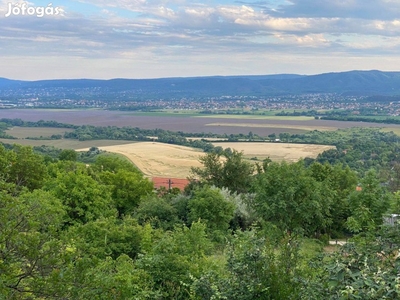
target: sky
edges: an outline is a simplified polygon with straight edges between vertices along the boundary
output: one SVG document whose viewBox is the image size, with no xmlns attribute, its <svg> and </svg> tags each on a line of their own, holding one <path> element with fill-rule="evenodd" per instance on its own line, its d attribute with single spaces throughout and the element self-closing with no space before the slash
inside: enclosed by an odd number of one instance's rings
<svg viewBox="0 0 400 300">
<path fill-rule="evenodd" d="M 35 1 L 23 2 L 0 0 L 0 77 L 25 80 L 80 78 L 151 78 L 226 75 L 255 75 L 289 73 L 302 74 L 314 74 L 355 70 L 367 70 L 400 71 L 400 0 L 269 0 L 265 1 L 227 0 L 118 0 Z"/>
</svg>

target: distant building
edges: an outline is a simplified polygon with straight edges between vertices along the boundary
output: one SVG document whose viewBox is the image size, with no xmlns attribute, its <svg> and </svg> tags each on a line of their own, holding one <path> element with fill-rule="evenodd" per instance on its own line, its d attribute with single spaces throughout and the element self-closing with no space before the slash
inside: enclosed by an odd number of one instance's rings
<svg viewBox="0 0 400 300">
<path fill-rule="evenodd" d="M 178 188 L 182 191 L 183 191 L 185 187 L 189 184 L 189 180 L 187 179 L 169 178 L 157 177 L 153 177 L 152 180 L 154 184 L 154 188 L 156 189 L 160 189 L 158 188 L 163 187 L 167 189 Z"/>
</svg>

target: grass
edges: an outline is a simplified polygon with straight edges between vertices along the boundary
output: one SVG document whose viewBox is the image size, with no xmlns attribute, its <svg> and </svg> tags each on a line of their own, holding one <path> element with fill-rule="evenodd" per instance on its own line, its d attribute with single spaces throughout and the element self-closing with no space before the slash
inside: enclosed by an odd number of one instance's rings
<svg viewBox="0 0 400 300">
<path fill-rule="evenodd" d="M 206 115 L 200 114 L 202 115 L 196 115 L 196 117 L 206 118 L 231 119 L 238 119 L 259 120 L 270 120 L 291 121 L 307 121 L 314 120 L 314 118 L 313 117 L 303 116 L 279 116 L 271 115 L 273 116 L 259 115 L 238 115 L 228 114 L 230 115 L 222 114 L 223 115 L 218 114 Z"/>
<path fill-rule="evenodd" d="M 389 127 L 385 128 L 382 128 L 381 131 L 386 132 L 393 132 L 395 134 L 400 136 L 400 127 Z"/>
<path fill-rule="evenodd" d="M 58 135 L 58 134 L 62 135 L 66 132 L 72 132 L 73 130 L 74 129 L 66 128 L 61 128 L 39 127 L 17 127 L 17 126 L 10 129 L 6 130 L 6 133 L 10 135 L 19 139 L 22 139 L 30 137 L 37 137 L 35 138 L 44 137 L 49 137 L 52 135 Z"/>
<path fill-rule="evenodd" d="M 78 149 L 94 147 L 98 147 L 114 145 L 130 144 L 134 142 L 130 141 L 114 140 L 99 140 L 81 141 L 69 139 L 51 140 L 40 140 L 18 139 L 0 139 L 0 142 L 8 144 L 16 144 L 34 146 L 43 146 L 41 145 L 49 146 L 53 146 L 57 148 L 64 149 L 74 149 L 74 150 Z"/>
<path fill-rule="evenodd" d="M 266 128 L 287 129 L 296 130 L 311 131 L 315 130 L 324 131 L 332 131 L 337 130 L 337 127 L 321 126 L 316 127 L 316 126 L 299 125 L 283 124 L 270 124 L 248 123 L 230 123 L 219 122 L 215 123 L 210 123 L 205 125 L 208 126 L 215 126 L 236 127 L 257 128 Z"/>
<path fill-rule="evenodd" d="M 323 251 L 324 247 L 322 242 L 318 240 L 309 238 L 303 238 L 302 240 L 301 238 L 300 249 L 300 254 L 305 262 L 309 263 L 309 260 L 317 256 L 318 255 Z"/>
<path fill-rule="evenodd" d="M 132 160 L 131 160 L 125 155 L 119 153 L 111 152 L 101 152 L 97 157 L 101 156 L 105 156 L 119 159 L 123 161 L 125 161 L 133 165 L 139 172 L 144 173 L 138 168 L 139 167 L 135 165 Z"/>
</svg>

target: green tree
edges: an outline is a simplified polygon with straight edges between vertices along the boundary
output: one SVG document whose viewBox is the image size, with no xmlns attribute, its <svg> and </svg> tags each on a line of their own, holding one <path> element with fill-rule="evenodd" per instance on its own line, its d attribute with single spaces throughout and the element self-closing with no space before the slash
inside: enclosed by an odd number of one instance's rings
<svg viewBox="0 0 400 300">
<path fill-rule="evenodd" d="M 43 157 L 33 152 L 32 147 L 26 146 L 14 145 L 12 150 L 7 150 L 2 146 L 0 146 L 0 155 L 1 153 L 0 165 L 2 176 L 6 182 L 15 184 L 19 188 L 25 187 L 32 190 L 42 187 L 42 186 L 47 175 L 46 167 L 43 161 Z"/>
<path fill-rule="evenodd" d="M 86 223 L 97 219 L 101 217 L 115 216 L 117 212 L 111 197 L 111 193 L 109 187 L 101 184 L 88 175 L 84 171 L 78 170 L 75 172 L 59 173 L 57 177 L 46 184 L 46 189 L 60 199 L 65 207 L 69 218 L 67 223 L 71 224 L 78 223 Z"/>
<path fill-rule="evenodd" d="M 128 160 L 117 157 L 114 155 L 99 155 L 96 159 L 95 163 L 93 164 L 93 168 L 97 170 L 98 171 L 104 171 L 115 172 L 123 170 L 127 171 L 140 173 L 140 171 L 130 162 Z"/>
<path fill-rule="evenodd" d="M 200 157 L 199 161 L 203 166 L 202 168 L 198 167 L 194 167 L 191 169 L 192 177 L 196 178 L 196 177 L 210 185 L 214 185 L 220 188 L 225 187 L 233 192 L 242 193 L 246 192 L 250 189 L 253 177 L 254 170 L 254 166 L 243 159 L 243 153 L 235 150 L 229 151 L 225 151 L 221 154 L 213 152 L 208 153 L 204 156 Z"/>
<path fill-rule="evenodd" d="M 60 160 L 75 161 L 77 160 L 78 154 L 75 150 L 71 149 L 65 149 L 61 151 L 58 157 Z"/>
<path fill-rule="evenodd" d="M 131 214 L 139 204 L 142 198 L 152 193 L 154 189 L 152 182 L 145 178 L 144 178 L 142 174 L 137 172 L 128 171 L 124 169 L 113 172 L 106 171 L 100 173 L 100 180 L 111 188 L 111 195 L 120 216 Z"/>
<path fill-rule="evenodd" d="M 323 184 L 324 188 L 331 191 L 332 200 L 330 207 L 330 215 L 332 219 L 332 222 L 329 227 L 328 232 L 332 237 L 340 237 L 346 230 L 345 224 L 350 214 L 349 202 L 348 201 L 350 194 L 355 191 L 358 181 L 357 174 L 348 167 L 344 167 L 340 164 L 332 165 L 326 163 L 322 164 L 315 162 L 309 166 L 309 170 L 310 174 L 314 179 Z"/>
<path fill-rule="evenodd" d="M 264 238 L 258 237 L 256 231 L 237 232 L 227 247 L 227 263 L 224 271 L 220 272 L 211 271 L 207 272 L 203 272 L 201 277 L 195 279 L 191 286 L 192 295 L 196 299 L 232 299 L 241 300 L 264 299 L 299 299 L 300 289 L 300 276 L 298 247 L 298 243 L 294 240 L 287 239 L 282 240 L 278 248 L 272 245 Z"/>
<path fill-rule="evenodd" d="M 122 220 L 112 217 L 94 220 L 84 224 L 78 224 L 68 229 L 68 236 L 75 249 L 79 249 L 80 255 L 84 255 L 98 258 L 99 259 L 104 259 L 107 257 L 111 257 L 115 259 L 124 254 L 133 259 L 136 259 L 141 250 L 141 243 L 144 230 L 138 223 L 137 220 L 127 217 Z"/>
<path fill-rule="evenodd" d="M 195 222 L 201 219 L 207 226 L 209 232 L 217 231 L 222 232 L 226 231 L 229 227 L 229 223 L 233 218 L 235 209 L 235 205 L 225 199 L 218 188 L 211 188 L 207 186 L 195 191 L 188 204 L 189 211 L 188 218 L 189 223 Z"/>
<path fill-rule="evenodd" d="M 193 280 L 193 277 L 199 277 L 202 272 L 212 267 L 212 263 L 207 258 L 212 245 L 206 234 L 206 225 L 200 222 L 194 222 L 190 228 L 184 226 L 180 227 L 176 227 L 174 231 L 166 232 L 158 241 L 154 242 L 153 247 L 144 255 L 140 257 L 137 262 L 137 266 L 151 275 L 154 283 L 154 289 L 161 293 L 163 299 L 189 299 L 189 287 Z"/>
<path fill-rule="evenodd" d="M 266 221 L 274 224 L 283 231 L 295 232 L 300 232 L 310 235 L 326 230 L 332 221 L 330 215 L 330 207 L 332 199 L 331 191 L 322 183 L 317 181 L 309 175 L 302 161 L 295 163 L 270 163 L 264 173 L 258 174 L 255 186 L 256 195 L 252 205 L 253 210 L 257 212 L 262 219 Z"/>
<path fill-rule="evenodd" d="M 50 288 L 53 277 L 64 263 L 62 258 L 65 248 L 60 238 L 61 230 L 66 213 L 60 201 L 47 192 L 37 190 L 33 192 L 24 192 L 17 198 L 0 192 L 0 295 L 6 299 L 33 299 L 49 298 L 56 299 L 60 295 L 54 290 Z"/>
<path fill-rule="evenodd" d="M 354 191 L 350 196 L 349 201 L 350 215 L 347 221 L 346 225 L 352 232 L 356 232 L 374 230 L 383 223 L 383 217 L 384 213 L 388 212 L 390 207 L 390 197 L 388 192 L 380 184 L 375 171 L 369 171 L 360 183 L 361 191 Z"/>
<path fill-rule="evenodd" d="M 161 228 L 165 230 L 172 230 L 174 226 L 178 221 L 178 215 L 176 209 L 163 198 L 155 196 L 150 196 L 142 200 L 139 206 L 136 210 L 134 216 L 138 219 L 141 224 L 150 223 L 153 227 L 157 228 Z"/>
<path fill-rule="evenodd" d="M 398 271 L 400 267 L 399 252 L 400 243 L 399 236 L 399 226 L 384 227 L 384 226 L 373 233 L 371 232 L 357 236 L 338 250 L 331 253 L 326 253 L 323 258 L 319 258 L 313 262 L 314 268 L 319 271 L 315 273 L 315 279 L 308 282 L 305 288 L 304 293 L 307 299 L 369 299 L 374 300 L 383 299 L 399 299 L 400 295 L 399 276 Z"/>
</svg>

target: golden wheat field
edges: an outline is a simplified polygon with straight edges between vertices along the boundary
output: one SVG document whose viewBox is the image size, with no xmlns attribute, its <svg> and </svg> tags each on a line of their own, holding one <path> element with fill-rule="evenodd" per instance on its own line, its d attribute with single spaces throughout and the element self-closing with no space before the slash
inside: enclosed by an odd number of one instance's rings
<svg viewBox="0 0 400 300">
<path fill-rule="evenodd" d="M 146 176 L 153 177 L 161 177 L 184 178 L 189 177 L 191 167 L 197 167 L 202 166 L 198 160 L 204 153 L 199 150 L 188 147 L 154 142 L 140 142 L 135 143 L 107 146 L 100 146 L 99 148 L 106 151 L 121 154 L 130 159 Z M 269 156 L 272 160 L 279 161 L 283 160 L 292 161 L 296 161 L 301 158 L 308 157 L 315 157 L 322 152 L 333 147 L 329 146 L 302 144 L 268 143 L 244 143 L 237 143 L 219 142 L 214 145 L 226 148 L 231 148 L 239 151 L 243 151 L 246 158 L 256 157 L 261 160 Z M 77 151 L 87 151 L 86 147 Z"/>
<path fill-rule="evenodd" d="M 191 167 L 200 166 L 199 157 L 205 154 L 200 150 L 194 149 L 189 147 L 153 142 L 141 142 L 129 144 L 99 147 L 99 149 L 124 155 L 132 161 L 146 176 L 153 177 L 162 177 L 185 178 L 189 176 Z M 88 149 L 81 149 L 77 151 L 85 151 Z"/>
<path fill-rule="evenodd" d="M 330 149 L 335 148 L 334 146 L 330 146 L 309 144 L 297 144 L 285 143 L 251 142 L 219 142 L 217 143 L 212 143 L 216 146 L 220 146 L 225 149 L 225 148 L 229 148 L 234 149 L 238 151 L 243 151 L 245 158 L 251 158 L 256 157 L 259 159 L 263 159 L 268 157 L 274 161 L 280 161 L 284 160 L 293 162 L 306 157 L 316 158 L 318 154 Z"/>
</svg>

